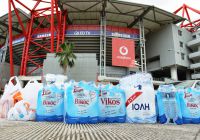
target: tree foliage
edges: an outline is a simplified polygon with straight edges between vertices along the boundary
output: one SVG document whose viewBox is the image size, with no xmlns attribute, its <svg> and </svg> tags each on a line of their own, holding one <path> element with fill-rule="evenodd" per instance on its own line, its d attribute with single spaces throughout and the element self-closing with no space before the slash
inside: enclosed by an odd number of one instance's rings
<svg viewBox="0 0 200 140">
<path fill-rule="evenodd" d="M 64 73 L 65 75 L 68 67 L 72 68 L 75 64 L 76 55 L 73 53 L 74 45 L 74 44 L 66 42 L 62 44 L 60 45 L 62 46 L 60 46 L 62 50 L 62 51 L 56 53 L 56 57 L 60 58 L 59 59 L 60 66 L 64 69 Z"/>
</svg>

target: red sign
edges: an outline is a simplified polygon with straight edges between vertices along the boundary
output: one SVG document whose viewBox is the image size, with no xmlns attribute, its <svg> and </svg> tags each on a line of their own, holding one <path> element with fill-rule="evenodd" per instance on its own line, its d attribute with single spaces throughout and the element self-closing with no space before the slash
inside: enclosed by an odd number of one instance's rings
<svg viewBox="0 0 200 140">
<path fill-rule="evenodd" d="M 137 92 L 130 97 L 128 99 L 126 102 L 126 107 L 131 103 L 138 97 L 143 93 L 141 92 Z"/>
<path fill-rule="evenodd" d="M 135 65 L 135 44 L 134 40 L 130 39 L 113 38 L 112 41 L 112 65 L 115 66 L 134 67 Z"/>
</svg>

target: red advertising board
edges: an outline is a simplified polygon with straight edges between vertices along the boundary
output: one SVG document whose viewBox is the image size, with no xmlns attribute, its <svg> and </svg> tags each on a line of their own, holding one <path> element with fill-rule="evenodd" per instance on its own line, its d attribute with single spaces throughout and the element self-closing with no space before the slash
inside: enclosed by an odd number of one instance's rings
<svg viewBox="0 0 200 140">
<path fill-rule="evenodd" d="M 130 39 L 114 38 L 112 40 L 112 65 L 115 66 L 132 67 L 136 66 L 135 65 L 135 44 L 134 40 Z"/>
</svg>

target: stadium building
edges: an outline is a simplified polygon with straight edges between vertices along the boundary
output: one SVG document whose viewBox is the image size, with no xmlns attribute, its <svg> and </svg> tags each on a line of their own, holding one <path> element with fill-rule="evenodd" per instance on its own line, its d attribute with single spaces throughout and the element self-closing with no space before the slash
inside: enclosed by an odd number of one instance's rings
<svg viewBox="0 0 200 140">
<path fill-rule="evenodd" d="M 57 73 L 61 73 L 58 62 L 53 53 L 60 51 L 59 45 L 66 41 L 74 43 L 75 47 L 74 51 L 77 56 L 75 67 L 70 70 L 70 76 L 77 80 L 115 80 L 125 75 L 139 71 L 147 71 L 152 73 L 156 77 L 171 77 L 175 80 L 178 80 L 177 71 L 182 70 L 188 75 L 192 71 L 185 72 L 184 69 L 190 68 L 190 60 L 185 60 L 184 63 L 174 62 L 166 58 L 167 57 L 174 60 L 176 58 L 168 56 L 173 55 L 173 48 L 166 48 L 168 41 L 163 39 L 173 40 L 178 36 L 171 36 L 173 31 L 172 28 L 177 31 L 182 30 L 187 37 L 187 41 L 191 41 L 193 34 L 174 25 L 186 19 L 151 5 L 147 5 L 122 1 L 110 0 L 59 0 L 39 1 L 32 7 L 28 7 L 19 0 L 9 0 L 9 12 L 0 18 L 0 67 L 1 83 L 5 83 L 8 78 L 13 75 L 29 76 L 40 76 L 45 73 L 52 72 Z M 185 47 L 180 53 L 182 58 L 184 54 L 185 59 L 190 52 Z M 29 14 L 20 9 L 15 6 L 16 4 L 21 5 Z M 46 3 L 47 7 L 39 8 L 41 3 Z M 162 69 L 165 73 L 163 76 Z M 13 6 L 13 11 L 10 10 Z"/>
</svg>

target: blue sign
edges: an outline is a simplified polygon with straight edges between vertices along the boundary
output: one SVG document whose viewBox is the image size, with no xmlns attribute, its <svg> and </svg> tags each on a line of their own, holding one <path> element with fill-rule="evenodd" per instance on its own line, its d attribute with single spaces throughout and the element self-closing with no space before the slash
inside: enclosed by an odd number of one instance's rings
<svg viewBox="0 0 200 140">
<path fill-rule="evenodd" d="M 26 41 L 25 40 L 25 39 L 26 38 L 22 37 L 20 38 L 19 38 L 15 40 L 14 39 L 12 43 L 13 45 L 19 43 Z"/>
<path fill-rule="evenodd" d="M 65 32 L 65 35 L 70 36 L 99 36 L 100 35 L 100 31 L 96 30 L 69 30 Z"/>
<path fill-rule="evenodd" d="M 66 36 L 100 36 L 100 31 L 98 30 L 67 30 L 65 33 Z M 139 38 L 139 34 L 130 34 L 119 32 L 117 32 L 107 31 L 106 34 L 108 37 L 118 37 L 122 38 L 137 39 Z M 50 37 L 51 35 L 51 33 L 49 32 L 45 33 L 35 34 L 31 37 L 36 38 L 41 38 Z M 25 38 L 23 37 L 18 39 L 17 39 L 13 41 L 13 44 L 18 44 L 16 43 L 24 42 L 25 40 Z M 56 33 L 54 33 L 54 36 L 56 36 Z"/>
<path fill-rule="evenodd" d="M 65 32 L 65 35 L 68 36 L 100 36 L 100 31 L 96 30 L 77 30 L 79 31 L 75 30 L 69 30 Z M 109 37 L 117 37 L 124 38 L 137 39 L 139 38 L 139 34 L 128 34 L 119 32 L 115 32 L 107 31 L 106 35 Z"/>
<path fill-rule="evenodd" d="M 51 33 L 49 32 L 45 32 L 47 33 L 43 33 L 35 34 L 31 37 L 36 38 L 44 38 L 52 36 L 51 35 Z M 54 33 L 54 37 L 55 36 L 58 34 Z"/>
<path fill-rule="evenodd" d="M 35 38 L 39 38 L 50 37 L 51 35 L 51 33 L 39 33 L 41 34 L 36 34 L 31 37 Z"/>
<path fill-rule="evenodd" d="M 107 31 L 107 36 L 112 37 L 117 37 L 124 38 L 137 39 L 139 38 L 139 34 L 128 34 L 119 32 L 115 32 Z"/>
</svg>

